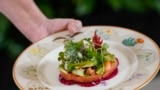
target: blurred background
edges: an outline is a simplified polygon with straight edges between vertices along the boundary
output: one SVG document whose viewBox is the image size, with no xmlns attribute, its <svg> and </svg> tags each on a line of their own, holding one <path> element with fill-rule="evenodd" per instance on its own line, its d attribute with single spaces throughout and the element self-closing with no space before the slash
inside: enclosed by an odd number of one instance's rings
<svg viewBox="0 0 160 90">
<path fill-rule="evenodd" d="M 81 20 L 83 22 L 83 26 L 98 25 L 110 25 L 124 27 L 133 29 L 146 35 L 153 39 L 159 46 L 160 44 L 160 0 L 35 0 L 36 3 L 43 13 L 49 18 L 73 18 Z M 2 71 L 0 77 L 0 89 L 3 90 L 18 90 L 18 89 L 14 82 L 12 78 L 12 68 L 15 61 L 19 54 L 26 48 L 31 44 L 17 29 L 6 17 L 1 14 L 0 15 L 0 70 Z M 154 90 L 153 87 L 152 90 Z"/>
</svg>

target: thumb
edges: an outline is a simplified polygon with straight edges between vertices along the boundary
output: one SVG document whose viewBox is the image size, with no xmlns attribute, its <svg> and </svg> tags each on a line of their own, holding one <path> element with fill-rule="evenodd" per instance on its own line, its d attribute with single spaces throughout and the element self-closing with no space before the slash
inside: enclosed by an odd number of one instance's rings
<svg viewBox="0 0 160 90">
<path fill-rule="evenodd" d="M 75 33 L 81 30 L 82 26 L 82 22 L 78 20 L 74 20 L 70 22 L 69 21 L 67 28 L 71 33 Z"/>
</svg>

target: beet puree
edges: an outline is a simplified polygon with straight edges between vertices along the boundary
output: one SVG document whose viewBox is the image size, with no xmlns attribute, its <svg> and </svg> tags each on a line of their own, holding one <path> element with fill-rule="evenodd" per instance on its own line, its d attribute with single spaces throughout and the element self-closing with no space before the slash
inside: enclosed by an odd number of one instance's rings
<svg viewBox="0 0 160 90">
<path fill-rule="evenodd" d="M 92 82 L 80 83 L 82 82 L 77 82 L 70 80 L 65 80 L 65 79 L 60 76 L 62 75 L 59 75 L 59 81 L 64 84 L 67 85 L 77 84 L 84 87 L 89 87 L 98 85 L 101 81 L 108 80 L 112 78 L 117 75 L 118 71 L 118 67 L 116 70 L 115 68 L 115 71 L 109 76 L 105 78 L 103 78 L 99 80 Z"/>
</svg>

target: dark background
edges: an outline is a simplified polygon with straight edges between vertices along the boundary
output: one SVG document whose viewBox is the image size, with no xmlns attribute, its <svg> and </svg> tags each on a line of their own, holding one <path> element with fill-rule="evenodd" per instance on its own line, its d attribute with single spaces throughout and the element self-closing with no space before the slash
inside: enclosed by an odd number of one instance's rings
<svg viewBox="0 0 160 90">
<path fill-rule="evenodd" d="M 120 0 L 113 0 L 113 1 L 121 3 L 123 5 L 115 6 L 111 4 L 114 2 L 105 2 L 108 0 L 77 0 L 77 2 L 74 0 L 70 0 L 74 2 L 70 2 L 65 0 L 40 0 L 36 0 L 37 5 L 38 5 L 44 14 L 50 18 L 73 18 L 81 20 L 83 22 L 83 26 L 100 25 L 107 25 L 118 26 L 133 29 L 144 34 L 148 36 L 152 39 L 159 45 L 160 45 L 160 14 L 159 12 L 160 10 L 155 7 L 156 8 L 153 8 L 154 4 L 151 8 L 144 3 L 148 1 L 152 1 L 150 0 L 139 0 L 141 4 L 140 3 L 141 6 L 146 5 L 144 9 L 144 6 L 139 9 L 135 9 L 128 6 L 128 7 L 123 3 L 119 2 Z M 12 75 L 12 68 L 15 61 L 19 54 L 26 48 L 31 44 L 16 28 L 13 24 L 9 22 L 9 20 L 2 15 L 0 17 L 0 45 L 0 72 L 1 70 L 0 79 L 0 90 L 18 90 L 18 89 L 13 80 Z M 132 7 L 138 7 L 139 4 L 138 4 L 132 0 L 128 0 L 134 2 L 130 2 L 131 5 L 135 3 L 135 6 Z M 77 8 L 80 8 L 84 6 L 85 6 L 90 8 L 83 11 L 83 10 Z M 121 1 L 125 2 L 126 1 L 127 3 L 127 0 L 122 0 Z M 160 1 L 158 0 L 151 0 L 153 1 Z M 75 11 L 77 10 L 81 10 L 79 12 Z M 158 2 L 160 6 L 160 2 Z M 138 0 L 134 0 L 137 1 L 138 3 Z"/>
</svg>

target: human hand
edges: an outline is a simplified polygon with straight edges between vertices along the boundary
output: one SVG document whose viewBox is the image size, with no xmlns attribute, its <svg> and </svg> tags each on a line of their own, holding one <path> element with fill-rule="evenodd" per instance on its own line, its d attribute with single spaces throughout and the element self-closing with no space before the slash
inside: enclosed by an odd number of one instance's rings
<svg viewBox="0 0 160 90">
<path fill-rule="evenodd" d="M 65 30 L 67 30 L 71 33 L 75 33 L 79 31 L 82 27 L 82 22 L 79 20 L 64 18 L 66 19 L 58 18 L 56 19 L 48 19 L 42 22 L 41 23 L 40 25 L 36 25 L 34 26 L 38 26 L 40 27 L 36 27 L 31 31 L 34 31 L 26 34 L 30 34 L 26 36 L 30 36 L 28 38 L 32 43 L 33 41 L 33 43 L 38 41 L 52 34 Z"/>
<path fill-rule="evenodd" d="M 70 19 L 50 19 L 52 20 L 47 20 L 46 22 L 41 25 L 47 30 L 48 34 L 49 35 L 60 31 L 67 30 L 72 33 L 75 33 L 79 31 L 82 27 L 82 22 L 80 20 Z"/>
<path fill-rule="evenodd" d="M 49 19 L 42 13 L 34 2 L 34 0 L 0 0 L 0 12 L 2 12 L 17 28 L 25 37 L 33 43 L 34 43 L 54 33 L 64 30 L 68 30 L 72 33 L 78 32 L 81 29 L 82 25 L 81 21 L 69 18 L 63 18 L 65 19 L 60 18 L 54 19 Z M 27 6 L 30 5 L 29 7 Z"/>
</svg>

